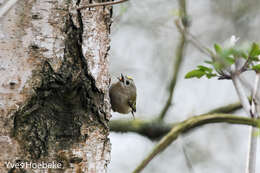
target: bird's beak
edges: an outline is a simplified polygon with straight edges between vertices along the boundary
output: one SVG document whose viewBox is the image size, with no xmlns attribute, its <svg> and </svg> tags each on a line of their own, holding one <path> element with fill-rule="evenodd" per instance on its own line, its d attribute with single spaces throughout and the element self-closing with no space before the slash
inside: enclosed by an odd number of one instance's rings
<svg viewBox="0 0 260 173">
<path fill-rule="evenodd" d="M 121 72 L 121 77 L 119 78 L 118 76 L 118 79 L 119 81 L 124 82 L 124 77 L 122 73 Z"/>
</svg>

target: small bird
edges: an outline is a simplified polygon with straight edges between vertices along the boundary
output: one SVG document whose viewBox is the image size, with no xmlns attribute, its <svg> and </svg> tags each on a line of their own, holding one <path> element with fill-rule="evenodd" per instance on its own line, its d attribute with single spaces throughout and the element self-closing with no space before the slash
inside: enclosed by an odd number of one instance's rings
<svg viewBox="0 0 260 173">
<path fill-rule="evenodd" d="M 131 112 L 134 118 L 134 112 L 136 112 L 136 102 L 137 92 L 135 84 L 132 77 L 127 76 L 123 76 L 125 75 L 121 74 L 121 77 L 118 77 L 118 81 L 116 83 L 112 84 L 109 90 L 109 95 L 112 108 L 112 109 L 114 112 L 118 112 L 124 114 Z"/>
</svg>

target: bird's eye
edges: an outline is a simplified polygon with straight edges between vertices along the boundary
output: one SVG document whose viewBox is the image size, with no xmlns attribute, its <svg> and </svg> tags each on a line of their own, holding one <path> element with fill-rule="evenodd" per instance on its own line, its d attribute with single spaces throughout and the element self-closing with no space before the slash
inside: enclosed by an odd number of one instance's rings
<svg viewBox="0 0 260 173">
<path fill-rule="evenodd" d="M 127 79 L 126 81 L 126 85 L 129 85 L 130 83 Z"/>
</svg>

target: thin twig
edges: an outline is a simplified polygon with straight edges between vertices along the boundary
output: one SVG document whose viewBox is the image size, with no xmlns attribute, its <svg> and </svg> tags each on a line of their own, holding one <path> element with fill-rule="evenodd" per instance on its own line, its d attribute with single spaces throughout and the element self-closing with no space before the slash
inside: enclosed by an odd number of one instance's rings
<svg viewBox="0 0 260 173">
<path fill-rule="evenodd" d="M 182 136 L 180 136 L 179 139 L 179 143 L 180 145 L 185 158 L 186 164 L 188 168 L 190 173 L 195 173 L 192 163 L 192 162 L 188 154 L 186 147 L 186 145 L 183 139 L 182 140 Z"/>
<path fill-rule="evenodd" d="M 228 67 L 229 64 L 222 59 L 224 58 L 221 58 L 210 49 L 205 46 L 191 33 L 180 25 L 180 21 L 178 20 L 176 20 L 175 23 L 179 31 L 180 32 L 184 33 L 188 41 L 190 41 L 190 43 L 200 51 L 211 58 L 214 61 L 216 61 L 222 64 L 223 65 Z M 216 71 L 222 76 L 219 76 L 219 79 L 231 79 L 231 76 L 229 71 L 226 71 L 229 69 L 223 69 L 227 72 L 225 72 L 222 70 L 217 70 L 216 68 Z"/>
<path fill-rule="evenodd" d="M 176 85 L 177 79 L 180 69 L 181 64 L 182 62 L 183 56 L 185 49 L 185 40 L 186 40 L 184 35 L 182 34 L 180 41 L 176 49 L 176 59 L 174 63 L 173 74 L 169 88 L 169 95 L 165 105 L 162 110 L 159 116 L 159 119 L 162 120 L 165 116 L 171 105 L 172 100 L 174 92 L 175 87 Z"/>
<path fill-rule="evenodd" d="M 177 80 L 177 79 L 180 69 L 181 64 L 183 59 L 186 46 L 186 38 L 185 34 L 180 32 L 181 36 L 181 37 L 178 44 L 176 48 L 176 59 L 174 62 L 173 69 L 173 73 L 169 87 L 169 95 L 165 105 L 164 106 L 159 116 L 159 120 L 163 120 L 171 105 L 174 92 Z M 181 18 L 183 18 L 187 16 L 186 3 L 186 1 L 184 0 L 179 0 L 179 5 L 182 12 L 181 14 Z M 185 30 L 188 30 L 188 24 L 187 26 L 183 26 Z"/>
<path fill-rule="evenodd" d="M 246 173 L 255 173 L 256 165 L 256 158 L 257 144 L 257 140 L 258 140 L 257 136 L 256 136 L 259 129 L 254 127 L 250 127 L 249 138 L 248 153 L 247 158 L 246 162 L 247 160 L 246 167 Z"/>
<path fill-rule="evenodd" d="M 252 115 L 253 117 L 251 118 L 256 118 L 258 117 L 257 113 L 256 106 L 258 102 L 256 99 L 259 86 L 259 82 L 260 74 L 258 73 L 257 72 L 255 79 L 255 83 L 252 95 L 251 107 Z"/>
<path fill-rule="evenodd" d="M 240 102 L 235 102 L 237 103 L 232 103 L 225 106 L 222 106 L 214 109 L 206 113 L 206 114 L 219 113 L 231 113 L 238 110 L 242 108 L 242 106 Z"/>
<path fill-rule="evenodd" d="M 175 20 L 175 23 L 177 27 L 178 31 L 186 35 L 187 38 L 190 42 L 191 43 L 200 51 L 206 55 L 210 57 L 215 57 L 214 53 L 208 48 L 201 43 L 195 36 L 188 31 L 183 28 L 180 23 L 180 20 Z"/>
<path fill-rule="evenodd" d="M 129 0 L 120 0 L 116 1 L 106 2 L 101 3 L 91 4 L 79 7 L 79 8 L 76 9 L 78 10 L 82 10 L 83 9 L 96 7 L 103 6 L 110 6 L 121 3 L 128 1 Z"/>
<path fill-rule="evenodd" d="M 248 68 L 249 64 L 250 57 L 248 57 L 248 58 L 244 64 L 239 71 L 241 73 L 245 72 Z"/>
<path fill-rule="evenodd" d="M 255 136 L 258 130 L 258 128 L 251 127 L 250 130 L 248 155 L 247 160 L 246 173 L 253 173 L 255 172 L 256 164 L 256 160 L 257 142 L 257 136 Z M 258 103 L 257 99 L 256 99 L 259 86 L 259 84 L 260 74 L 257 73 L 255 79 L 255 84 L 252 96 L 251 107 L 251 117 L 255 119 L 258 117 L 258 113 L 256 107 L 257 107 L 259 102 Z"/>
<path fill-rule="evenodd" d="M 178 138 L 180 134 L 186 133 L 191 130 L 197 127 L 201 127 L 203 125 L 213 123 L 226 123 L 235 124 L 248 125 L 256 127 L 260 127 L 260 121 L 259 119 L 255 119 L 227 114 L 209 114 L 207 115 L 195 116 L 188 119 L 175 125 L 167 135 L 162 138 L 159 142 L 153 149 L 149 155 L 141 162 L 133 172 L 134 173 L 140 173 L 156 155 L 161 152 L 165 149 L 174 141 Z"/>
<path fill-rule="evenodd" d="M 245 77 L 241 76 L 238 76 L 241 83 L 248 91 L 253 91 L 253 89 L 254 91 L 253 86 L 252 87 L 248 81 L 247 81 Z M 258 92 L 257 92 L 255 98 L 255 102 L 256 100 L 259 104 L 260 102 L 260 93 Z"/>
<path fill-rule="evenodd" d="M 247 96 L 246 95 L 246 94 L 242 86 L 238 76 L 235 74 L 233 75 L 232 76 L 232 81 L 236 90 L 237 93 L 242 105 L 247 114 L 250 116 L 250 111 L 251 107 Z"/>
</svg>

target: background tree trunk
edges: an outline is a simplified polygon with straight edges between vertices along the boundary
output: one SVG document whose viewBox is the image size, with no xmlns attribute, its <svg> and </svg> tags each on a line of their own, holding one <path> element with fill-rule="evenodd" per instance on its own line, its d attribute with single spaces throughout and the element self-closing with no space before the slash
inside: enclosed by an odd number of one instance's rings
<svg viewBox="0 0 260 173">
<path fill-rule="evenodd" d="M 106 172 L 107 166 L 110 160 L 110 142 L 108 138 L 108 132 L 107 123 L 110 117 L 110 105 L 108 95 L 109 78 L 108 67 L 109 36 L 111 21 L 112 7 L 98 7 L 89 9 L 77 10 L 78 7 L 88 4 L 90 1 L 72 0 L 55 0 L 51 1 L 31 0 L 20 0 L 1 18 L 0 33 L 0 127 L 0 172 L 66 172 Z M 23 163 L 28 162 L 39 163 L 43 161 L 62 163 L 63 169 L 49 169 L 9 168 L 6 163 Z"/>
</svg>

